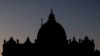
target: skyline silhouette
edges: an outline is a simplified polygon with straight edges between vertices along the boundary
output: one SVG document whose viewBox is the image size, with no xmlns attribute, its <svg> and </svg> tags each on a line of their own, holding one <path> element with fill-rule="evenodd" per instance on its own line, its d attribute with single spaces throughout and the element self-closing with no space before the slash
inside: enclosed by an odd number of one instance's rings
<svg viewBox="0 0 100 56">
<path fill-rule="evenodd" d="M 84 36 L 86 37 L 82 40 L 80 38 L 79 41 L 76 41 L 76 39 L 74 36 L 72 41 L 70 38 L 68 41 L 66 34 L 66 33 L 63 27 L 56 21 L 55 16 L 53 13 L 53 11 L 51 8 L 51 13 L 49 15 L 47 22 L 43 24 L 41 20 L 41 26 L 38 32 L 37 37 L 35 40 L 35 43 L 32 43 L 29 38 L 28 36 L 26 40 L 24 43 L 19 43 L 19 42 L 18 38 L 16 41 L 12 38 L 14 37 L 10 37 L 9 41 L 4 40 L 3 49 L 2 56 L 30 56 L 30 55 L 34 56 L 32 55 L 36 56 L 41 54 L 42 55 L 58 55 L 71 56 L 75 55 L 76 56 L 100 56 L 100 51 L 96 49 L 95 51 L 95 44 L 93 38 L 91 41 L 88 36 Z"/>
<path fill-rule="evenodd" d="M 92 1 L 88 0 L 42 0 L 44 1 L 36 0 L 0 0 L 0 53 L 2 52 L 3 46 L 2 48 L 3 42 L 3 41 L 5 38 L 7 42 L 10 38 L 12 36 L 14 40 L 15 40 L 19 39 L 19 43 L 24 43 L 27 38 L 28 35 L 30 38 L 30 40 L 33 44 L 35 41 L 35 40 L 37 37 L 38 30 L 40 29 L 41 25 L 41 19 L 43 19 L 43 24 L 47 22 L 48 18 L 48 13 L 50 13 L 51 6 L 53 8 L 56 20 L 56 21 L 62 25 L 66 33 L 68 41 L 70 39 L 74 40 L 73 39 L 74 35 L 77 41 L 79 41 L 79 39 L 85 40 L 83 39 L 85 38 L 83 37 L 88 36 L 90 40 L 94 39 L 95 47 L 96 49 L 100 50 L 100 21 L 99 23 L 100 19 L 100 1 L 98 0 L 90 0 Z M 0 55 L 1 56 L 1 53 Z"/>
</svg>

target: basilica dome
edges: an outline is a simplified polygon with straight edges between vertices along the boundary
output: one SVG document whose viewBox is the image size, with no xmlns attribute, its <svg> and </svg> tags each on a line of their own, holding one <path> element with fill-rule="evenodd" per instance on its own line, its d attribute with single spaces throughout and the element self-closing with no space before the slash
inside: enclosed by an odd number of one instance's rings
<svg viewBox="0 0 100 56">
<path fill-rule="evenodd" d="M 58 23 L 56 22 L 55 17 L 52 10 L 51 11 L 50 15 L 49 13 L 48 21 L 44 24 L 42 25 L 39 31 L 37 36 L 37 40 L 42 43 L 42 42 L 46 43 L 44 42 L 53 43 L 60 43 L 66 41 L 66 35 L 65 31 L 62 26 Z"/>
</svg>

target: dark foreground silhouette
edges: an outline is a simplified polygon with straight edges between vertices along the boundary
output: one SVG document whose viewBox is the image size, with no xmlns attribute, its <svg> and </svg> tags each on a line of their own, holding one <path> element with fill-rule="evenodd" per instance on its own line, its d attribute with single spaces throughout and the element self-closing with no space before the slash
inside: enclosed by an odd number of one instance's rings
<svg viewBox="0 0 100 56">
<path fill-rule="evenodd" d="M 47 23 L 43 24 L 43 22 L 41 23 L 41 27 L 38 33 L 37 38 L 35 41 L 35 43 L 32 43 L 29 38 L 28 36 L 27 41 L 26 39 L 25 43 L 21 44 L 23 43 L 19 43 L 19 40 L 14 41 L 12 36 L 9 40 L 9 41 L 4 40 L 3 48 L 3 52 L 2 55 L 5 56 L 40 56 L 38 55 L 45 56 L 54 55 L 59 56 L 57 55 L 64 56 L 100 56 L 100 51 L 96 50 L 95 51 L 95 47 L 94 40 L 90 40 L 87 35 L 83 40 L 79 39 L 79 41 L 76 41 L 75 37 L 73 37 L 73 40 L 69 39 L 68 41 L 66 35 L 66 34 L 63 28 L 60 24 L 56 22 L 55 17 L 51 9 L 51 13 L 49 15 Z"/>
</svg>

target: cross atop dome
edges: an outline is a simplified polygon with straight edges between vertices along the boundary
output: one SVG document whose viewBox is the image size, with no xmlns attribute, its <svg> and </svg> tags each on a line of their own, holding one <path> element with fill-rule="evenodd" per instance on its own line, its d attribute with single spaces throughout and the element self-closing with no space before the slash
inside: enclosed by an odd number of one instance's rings
<svg viewBox="0 0 100 56">
<path fill-rule="evenodd" d="M 53 9 L 51 7 L 51 14 L 53 14 Z"/>
<path fill-rule="evenodd" d="M 51 13 L 50 13 L 48 18 L 48 22 L 57 22 L 55 20 L 55 16 L 53 12 L 53 9 L 51 7 Z"/>
</svg>

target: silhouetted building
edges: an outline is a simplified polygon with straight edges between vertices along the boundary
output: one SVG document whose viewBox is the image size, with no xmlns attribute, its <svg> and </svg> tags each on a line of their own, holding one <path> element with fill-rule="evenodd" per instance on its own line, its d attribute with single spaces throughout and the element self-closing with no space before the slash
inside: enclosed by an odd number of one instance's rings
<svg viewBox="0 0 100 56">
<path fill-rule="evenodd" d="M 12 36 L 9 40 L 9 41 L 4 40 L 3 48 L 3 52 L 2 55 L 5 56 L 30 56 L 43 55 L 47 55 L 45 56 L 51 55 L 55 55 L 70 56 L 76 55 L 79 56 L 100 56 L 100 51 L 96 50 L 96 52 L 94 48 L 95 48 L 94 40 L 90 40 L 87 35 L 85 38 L 86 39 L 81 40 L 80 38 L 79 41 L 76 41 L 75 37 L 73 37 L 73 40 L 69 39 L 68 41 L 66 35 L 64 28 L 56 21 L 55 16 L 53 13 L 52 9 L 51 8 L 51 12 L 48 18 L 48 20 L 44 25 L 42 22 L 41 27 L 38 33 L 37 38 L 35 41 L 35 43 L 32 43 L 29 38 L 29 36 L 26 40 L 25 43 L 22 44 L 21 42 L 20 44 L 18 39 L 15 41 Z"/>
</svg>

